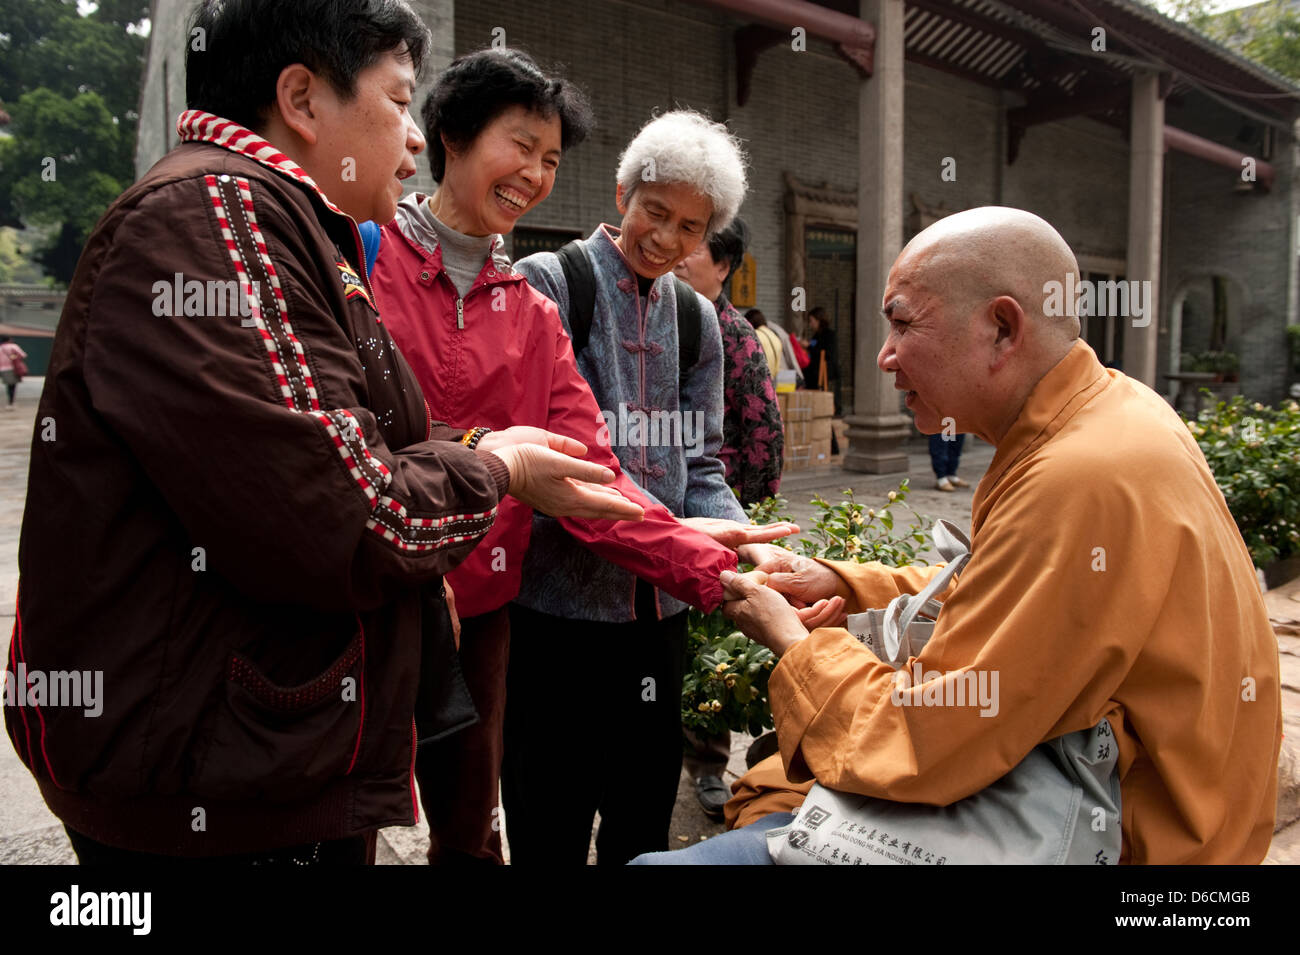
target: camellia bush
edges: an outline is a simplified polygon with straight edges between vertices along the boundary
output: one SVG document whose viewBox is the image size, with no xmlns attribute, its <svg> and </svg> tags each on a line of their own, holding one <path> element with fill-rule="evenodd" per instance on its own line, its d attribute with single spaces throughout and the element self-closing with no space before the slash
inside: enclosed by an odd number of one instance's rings
<svg viewBox="0 0 1300 955">
<path fill-rule="evenodd" d="M 772 651 L 746 638 L 718 610 L 708 615 L 692 609 L 688 626 L 688 657 L 683 684 L 682 724 L 702 735 L 715 735 L 729 730 L 744 731 L 755 737 L 774 726 L 767 694 L 768 677 L 777 660 Z M 896 567 L 919 562 L 918 554 L 926 547 L 928 520 L 907 506 L 908 480 L 904 480 L 896 490 L 889 491 L 879 503 L 870 507 L 856 500 L 850 488 L 842 492 L 843 499 L 832 503 L 816 495 L 811 502 L 817 512 L 812 526 L 797 542 L 777 542 L 800 555 L 840 560 L 879 561 Z M 789 519 L 786 500 L 778 495 L 748 508 L 751 521 L 762 524 Z"/>
<path fill-rule="evenodd" d="M 1186 425 L 1200 447 L 1256 565 L 1261 567 L 1300 553 L 1300 406 L 1293 399 L 1274 409 L 1238 397 L 1202 411 Z"/>
</svg>

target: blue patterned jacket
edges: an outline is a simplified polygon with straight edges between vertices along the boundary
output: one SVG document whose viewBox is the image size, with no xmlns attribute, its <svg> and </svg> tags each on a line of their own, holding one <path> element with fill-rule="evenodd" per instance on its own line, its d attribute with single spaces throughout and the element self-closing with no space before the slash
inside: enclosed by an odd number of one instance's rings
<svg viewBox="0 0 1300 955">
<path fill-rule="evenodd" d="M 701 311 L 699 359 L 680 388 L 676 300 L 672 273 L 656 278 L 646 300 L 638 295 L 637 276 L 615 243 L 619 229 L 603 224 L 581 243 L 596 277 L 595 308 L 588 342 L 578 359 L 578 368 L 592 388 L 622 469 L 646 492 L 678 516 L 748 520 L 724 478 L 724 467 L 718 458 L 723 414 L 723 355 L 718 321 L 711 302 L 697 293 Z M 517 602 L 536 611 L 573 619 L 624 622 L 634 619 L 635 576 L 587 550 L 550 518 L 537 515 Z M 555 253 L 544 252 L 523 259 L 514 266 L 536 288 L 556 303 L 568 332 L 569 295 L 561 265 Z M 661 618 L 679 612 L 687 606 L 662 591 L 655 592 Z"/>
</svg>

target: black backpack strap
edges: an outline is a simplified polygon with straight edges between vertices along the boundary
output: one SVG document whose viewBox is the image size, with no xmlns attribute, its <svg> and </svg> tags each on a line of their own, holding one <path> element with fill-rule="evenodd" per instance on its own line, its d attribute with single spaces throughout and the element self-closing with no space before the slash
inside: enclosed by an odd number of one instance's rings
<svg viewBox="0 0 1300 955">
<path fill-rule="evenodd" d="M 680 383 L 684 385 L 689 374 L 699 359 L 702 322 L 701 310 L 697 294 L 691 286 L 674 274 L 678 331 L 679 337 L 679 373 Z"/>
<path fill-rule="evenodd" d="M 569 297 L 568 319 L 575 360 L 587 344 L 593 319 L 596 292 L 594 271 L 578 240 L 574 239 L 556 251 L 564 274 Z"/>
</svg>

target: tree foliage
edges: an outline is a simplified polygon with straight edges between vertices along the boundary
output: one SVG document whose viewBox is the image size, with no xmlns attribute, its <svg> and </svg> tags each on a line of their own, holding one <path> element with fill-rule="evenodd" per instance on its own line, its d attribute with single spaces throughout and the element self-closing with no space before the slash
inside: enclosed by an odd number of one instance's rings
<svg viewBox="0 0 1300 955">
<path fill-rule="evenodd" d="M 1211 0 L 1165 0 L 1157 5 L 1165 13 L 1188 24 L 1215 40 L 1243 55 L 1293 80 L 1300 81 L 1300 6 L 1292 0 L 1273 0 L 1215 14 Z"/>
<path fill-rule="evenodd" d="M 29 224 L 56 226 L 51 239 L 36 255 L 48 272 L 60 282 L 69 282 L 83 243 L 108 205 L 134 178 L 134 147 L 138 116 L 136 112 L 146 41 L 138 26 L 149 13 L 145 0 L 102 0 L 89 14 L 79 14 L 76 0 L 0 0 L 0 105 L 9 115 L 8 136 L 0 140 L 0 224 L 16 227 Z"/>
</svg>

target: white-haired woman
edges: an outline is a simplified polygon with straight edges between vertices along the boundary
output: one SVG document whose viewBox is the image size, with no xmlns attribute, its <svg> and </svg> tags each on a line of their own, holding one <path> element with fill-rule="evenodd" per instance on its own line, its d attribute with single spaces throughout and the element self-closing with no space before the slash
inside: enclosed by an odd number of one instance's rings
<svg viewBox="0 0 1300 955">
<path fill-rule="evenodd" d="M 595 813 L 599 810 L 598 862 L 622 864 L 642 852 L 665 849 L 682 759 L 680 700 L 686 632 L 686 605 L 582 547 L 554 521 L 537 518 L 519 592 L 511 611 L 513 641 L 508 680 L 503 791 L 512 863 L 585 862 Z M 677 516 L 705 524 L 718 519 L 747 521 L 716 456 L 721 442 L 723 357 L 718 322 L 711 303 L 673 275 L 672 268 L 736 215 L 747 189 L 744 160 L 737 141 L 725 128 L 692 111 L 662 114 L 644 126 L 619 158 L 616 194 L 622 227 L 603 225 L 562 251 L 529 256 L 515 267 L 557 304 L 607 426 L 606 433 L 624 471 Z"/>
</svg>

